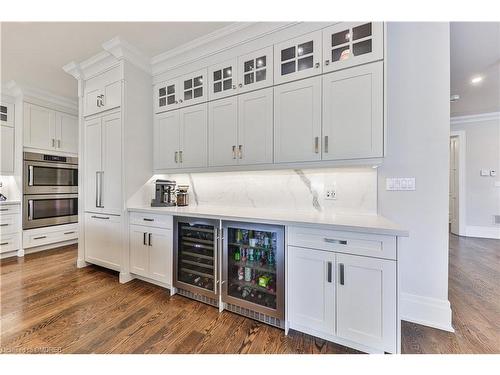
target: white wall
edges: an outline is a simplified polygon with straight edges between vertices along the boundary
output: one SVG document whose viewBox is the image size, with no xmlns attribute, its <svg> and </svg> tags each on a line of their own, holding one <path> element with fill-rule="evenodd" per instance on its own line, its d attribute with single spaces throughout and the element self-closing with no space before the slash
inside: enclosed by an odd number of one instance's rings
<svg viewBox="0 0 500 375">
<path fill-rule="evenodd" d="M 450 94 L 450 44 L 448 23 L 389 23 L 387 29 L 387 152 L 383 165 L 379 169 L 378 181 L 379 193 L 379 213 L 410 230 L 410 237 L 401 241 L 402 246 L 399 253 L 401 285 L 401 312 L 403 319 L 444 329 L 451 330 L 451 311 L 448 300 L 448 187 L 450 116 L 449 98 Z M 386 177 L 416 177 L 416 191 L 397 192 L 384 190 Z"/>
<path fill-rule="evenodd" d="M 479 237 L 500 238 L 500 225 L 494 223 L 494 215 L 500 215 L 500 186 L 496 187 L 495 183 L 500 183 L 500 113 L 495 116 L 491 116 L 485 120 L 483 116 L 471 116 L 456 118 L 452 118 L 452 130 L 465 130 L 466 146 L 465 178 L 466 198 L 466 236 Z M 497 170 L 497 177 L 479 175 L 481 169 Z"/>
</svg>

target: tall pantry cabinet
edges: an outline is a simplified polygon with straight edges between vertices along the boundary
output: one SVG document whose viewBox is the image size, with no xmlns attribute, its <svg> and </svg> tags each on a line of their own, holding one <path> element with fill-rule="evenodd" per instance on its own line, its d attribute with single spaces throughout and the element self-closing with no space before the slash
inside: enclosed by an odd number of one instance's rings
<svg viewBox="0 0 500 375">
<path fill-rule="evenodd" d="M 125 211 L 127 203 L 131 198 L 151 177 L 152 163 L 151 149 L 153 140 L 152 127 L 152 118 L 151 77 L 146 71 L 124 59 L 116 59 L 109 56 L 103 63 L 107 67 L 88 76 L 81 83 L 83 87 L 80 100 L 80 112 L 82 119 L 82 140 L 80 160 L 82 195 L 81 203 L 83 207 L 80 222 L 83 241 L 79 245 L 79 267 L 89 262 L 122 272 L 128 268 L 128 252 L 124 251 L 128 243 Z"/>
</svg>

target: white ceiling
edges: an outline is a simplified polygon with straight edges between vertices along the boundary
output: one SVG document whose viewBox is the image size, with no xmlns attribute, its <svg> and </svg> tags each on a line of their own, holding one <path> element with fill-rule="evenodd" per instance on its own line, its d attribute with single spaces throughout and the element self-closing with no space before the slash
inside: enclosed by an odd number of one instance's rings
<svg viewBox="0 0 500 375">
<path fill-rule="evenodd" d="M 451 66 L 451 94 L 460 94 L 460 101 L 451 104 L 451 116 L 457 116 L 500 111 L 500 22 L 454 22 L 450 24 Z M 484 76 L 484 80 L 478 85 L 471 85 L 471 78 L 478 75 Z"/>
<path fill-rule="evenodd" d="M 80 62 L 102 51 L 101 44 L 118 35 L 136 47 L 149 57 L 159 54 L 228 25 L 230 23 L 216 22 L 43 22 L 39 23 L 27 22 L 1 22 L 1 80 L 4 84 L 10 80 L 14 80 L 32 87 L 47 90 L 59 95 L 76 98 L 77 94 L 77 85 L 75 79 L 63 71 L 62 67 L 70 61 Z"/>
</svg>

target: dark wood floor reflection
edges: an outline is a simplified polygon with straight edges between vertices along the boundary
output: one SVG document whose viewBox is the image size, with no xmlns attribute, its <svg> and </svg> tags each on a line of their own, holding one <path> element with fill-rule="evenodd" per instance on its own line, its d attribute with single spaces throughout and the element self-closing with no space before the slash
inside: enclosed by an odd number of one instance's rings
<svg viewBox="0 0 500 375">
<path fill-rule="evenodd" d="M 162 288 L 137 280 L 119 285 L 117 274 L 93 265 L 82 269 L 76 269 L 76 246 L 62 248 L 1 261 L 0 288 L 1 317 L 0 322 L 0 348 L 1 352 L 42 353 L 62 352 L 67 353 L 357 353 L 351 349 L 293 331 L 287 336 L 280 330 L 228 312 L 219 313 L 215 308 L 178 296 L 169 297 L 168 292 Z M 450 300 L 452 304 L 455 334 L 403 322 L 403 353 L 500 353 L 500 241 L 475 239 L 460 239 L 452 235 L 450 242 Z"/>
</svg>

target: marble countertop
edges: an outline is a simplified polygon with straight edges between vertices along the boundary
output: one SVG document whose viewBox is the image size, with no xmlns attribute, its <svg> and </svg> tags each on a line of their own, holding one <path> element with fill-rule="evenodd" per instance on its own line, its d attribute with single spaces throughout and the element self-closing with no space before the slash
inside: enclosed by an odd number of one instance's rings
<svg viewBox="0 0 500 375">
<path fill-rule="evenodd" d="M 208 206 L 164 207 L 136 206 L 138 207 L 129 207 L 128 211 L 169 214 L 174 216 L 197 217 L 211 219 L 216 219 L 242 221 L 249 221 L 270 224 L 312 226 L 338 230 L 386 235 L 401 236 L 407 237 L 409 235 L 408 231 L 386 218 L 379 215 L 329 214 L 317 211 L 299 211 L 259 208 Z"/>
</svg>

